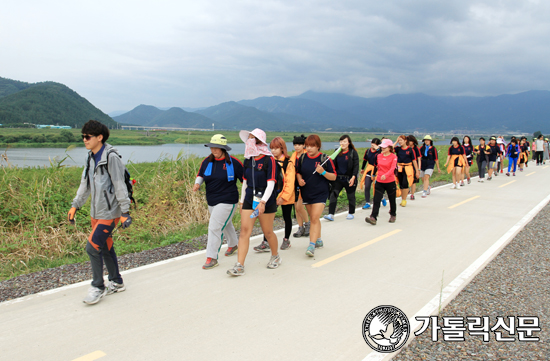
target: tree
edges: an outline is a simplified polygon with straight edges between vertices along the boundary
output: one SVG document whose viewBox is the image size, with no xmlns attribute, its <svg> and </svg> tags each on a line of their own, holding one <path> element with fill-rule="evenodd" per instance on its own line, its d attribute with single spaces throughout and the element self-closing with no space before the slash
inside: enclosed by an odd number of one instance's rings
<svg viewBox="0 0 550 361">
<path fill-rule="evenodd" d="M 533 136 L 534 138 L 538 138 L 541 134 L 542 135 L 541 131 L 540 130 L 535 132 L 534 131 Z"/>
</svg>

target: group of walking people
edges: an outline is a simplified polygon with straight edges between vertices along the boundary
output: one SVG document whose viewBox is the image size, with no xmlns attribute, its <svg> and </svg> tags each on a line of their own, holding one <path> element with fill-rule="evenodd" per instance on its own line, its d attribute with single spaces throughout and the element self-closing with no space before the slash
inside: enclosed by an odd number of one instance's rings
<svg viewBox="0 0 550 361">
<path fill-rule="evenodd" d="M 310 237 L 305 252 L 306 256 L 313 257 L 317 249 L 323 248 L 320 219 L 329 198 L 328 221 L 333 221 L 339 195 L 345 189 L 348 200 L 348 220 L 354 219 L 357 187 L 364 189 L 365 199 L 364 209 L 372 208 L 371 214 L 364 221 L 376 226 L 381 206 L 391 205 L 389 223 L 395 223 L 397 214 L 396 199 L 401 196 L 400 206 L 407 207 L 407 198 L 414 200 L 417 184 L 422 180 L 422 199 L 431 194 L 430 179 L 435 169 L 440 173 L 439 154 L 430 135 L 424 136 L 421 147 L 414 135 L 400 135 L 396 141 L 374 138 L 364 154 L 361 168 L 357 150 L 348 134 L 340 137 L 340 149 L 330 156 L 321 152 L 322 144 L 319 135 L 297 136 L 293 138 L 294 152 L 290 155 L 285 142 L 280 136 L 267 143 L 266 133 L 259 128 L 249 132 L 244 130 L 238 134 L 245 145 L 244 163 L 230 155 L 231 150 L 224 135 L 215 134 L 205 146 L 210 148 L 211 154 L 202 161 L 192 190 L 197 192 L 204 183 L 209 213 L 208 239 L 203 269 L 211 269 L 219 265 L 218 258 L 223 240 L 227 240 L 226 256 L 237 254 L 237 262 L 226 272 L 233 277 L 245 275 L 245 263 L 250 245 L 250 237 L 257 218 L 263 233 L 263 241 L 253 249 L 258 252 L 271 252 L 266 268 L 277 269 L 283 262 L 279 251 L 291 248 L 290 238 L 293 222 L 292 209 L 299 227 L 294 237 Z M 68 215 L 69 221 L 74 222 L 75 214 L 91 195 L 91 220 L 93 228 L 86 247 L 92 264 L 93 280 L 84 303 L 95 304 L 104 296 L 125 290 L 113 245 L 112 234 L 118 224 L 123 228 L 129 227 L 132 221 L 129 212 L 132 195 L 127 183 L 128 173 L 117 150 L 106 142 L 109 136 L 109 129 L 99 122 L 89 121 L 82 127 L 82 138 L 89 153 L 78 191 Z M 475 155 L 479 171 L 479 181 L 484 182 L 486 169 L 490 180 L 501 171 L 504 157 L 509 157 L 508 174 L 515 175 L 517 165 L 522 170 L 527 164 L 531 147 L 525 136 L 519 140 L 515 138 L 506 146 L 501 138 L 491 137 L 487 145 L 483 137 L 475 147 L 470 137 L 465 136 L 461 143 L 457 137 L 452 138 L 445 164 L 448 173 L 452 173 L 453 190 L 471 182 L 470 169 Z M 280 246 L 273 229 L 275 215 L 280 205 L 284 222 L 284 236 Z M 548 152 L 548 143 L 539 143 L 533 144 L 537 154 L 537 164 L 544 162 L 544 151 Z M 238 237 L 232 221 L 236 212 L 240 213 L 240 232 Z M 109 283 L 105 286 L 103 278 L 103 261 L 107 266 Z M 239 193 L 237 181 L 242 183 Z"/>
</svg>

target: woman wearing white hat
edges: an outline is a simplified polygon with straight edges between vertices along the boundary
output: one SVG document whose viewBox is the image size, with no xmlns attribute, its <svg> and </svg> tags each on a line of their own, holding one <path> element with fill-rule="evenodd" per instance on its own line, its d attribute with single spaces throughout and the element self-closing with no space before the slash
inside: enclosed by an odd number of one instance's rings
<svg viewBox="0 0 550 361">
<path fill-rule="evenodd" d="M 422 198 L 426 198 L 430 193 L 430 178 L 432 175 L 434 170 L 434 166 L 437 166 L 439 174 L 441 171 L 439 164 L 438 153 L 436 148 L 433 144 L 433 140 L 430 135 L 426 135 L 422 140 L 424 143 L 420 149 L 421 157 L 420 177 L 423 181 L 423 187 Z"/>
<path fill-rule="evenodd" d="M 215 134 L 209 143 L 204 146 L 211 148 L 211 155 L 204 159 L 197 175 L 193 191 L 198 191 L 202 183 L 205 182 L 206 196 L 210 217 L 208 231 L 207 252 L 206 250 L 207 259 L 202 269 L 211 269 L 218 266 L 218 255 L 224 236 L 227 240 L 228 246 L 225 256 L 232 256 L 237 250 L 238 238 L 231 220 L 236 212 L 239 195 L 237 184 L 237 180 L 243 181 L 243 166 L 241 162 L 227 153 L 232 149 L 227 144 L 227 140 L 222 134 Z"/>
<path fill-rule="evenodd" d="M 266 142 L 266 133 L 260 129 L 255 129 L 250 132 L 243 130 L 238 134 L 245 144 L 245 156 L 243 181 L 240 202 L 241 226 L 238 247 L 238 262 L 226 272 L 234 277 L 244 275 L 244 264 L 249 247 L 250 237 L 256 218 L 258 218 L 265 237 L 269 244 L 272 256 L 266 267 L 274 270 L 281 264 L 281 259 L 278 253 L 278 241 L 273 229 L 273 224 L 277 207 L 276 201 L 277 195 L 274 190 L 277 170 L 275 160 Z"/>
</svg>

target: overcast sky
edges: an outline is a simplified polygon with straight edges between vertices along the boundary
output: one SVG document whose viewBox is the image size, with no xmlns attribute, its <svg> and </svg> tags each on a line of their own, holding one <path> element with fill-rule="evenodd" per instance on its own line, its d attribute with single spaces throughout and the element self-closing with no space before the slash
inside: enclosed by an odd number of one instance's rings
<svg viewBox="0 0 550 361">
<path fill-rule="evenodd" d="M 229 1 L 225 0 L 177 1 L 57 1 L 3 0 L 0 15 L 0 76 L 28 82 L 56 81 L 67 85 L 105 112 L 131 109 L 140 104 L 160 106 L 202 107 L 229 101 L 276 95 L 291 96 L 310 90 L 344 93 L 368 97 L 419 92 L 435 95 L 495 95 L 537 89 L 550 89 L 550 0 L 522 0 L 479 1 L 471 0 L 333 0 Z"/>
</svg>

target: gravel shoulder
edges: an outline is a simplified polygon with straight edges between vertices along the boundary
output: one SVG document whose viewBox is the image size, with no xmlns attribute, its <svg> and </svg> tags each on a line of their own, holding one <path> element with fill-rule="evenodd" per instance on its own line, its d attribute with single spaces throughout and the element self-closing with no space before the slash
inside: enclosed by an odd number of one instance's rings
<svg viewBox="0 0 550 361">
<path fill-rule="evenodd" d="M 441 316 L 489 316 L 491 328 L 495 323 L 497 316 L 538 316 L 541 330 L 533 335 L 540 338 L 540 342 L 519 342 L 517 331 L 514 342 L 495 342 L 495 334 L 490 332 L 490 342 L 483 342 L 481 336 L 471 336 L 466 332 L 464 342 L 444 342 L 441 330 L 438 331 L 439 341 L 433 342 L 431 338 L 431 326 L 396 355 L 392 360 L 550 360 L 550 338 L 549 334 L 550 314 L 550 204 L 549 204 L 483 269 L 441 312 L 438 325 L 443 326 Z M 502 336 L 509 337 L 508 333 L 504 331 Z"/>
</svg>

